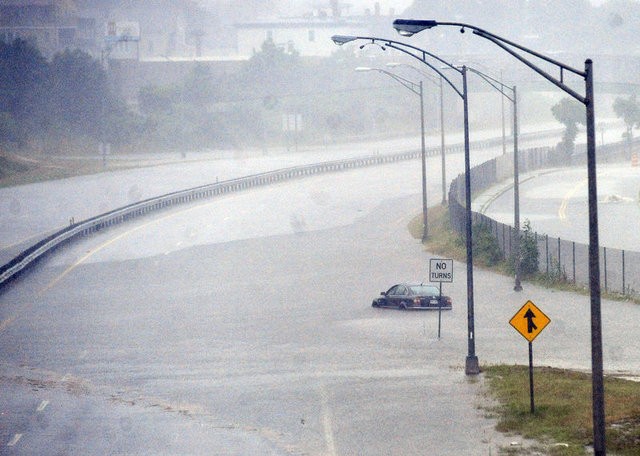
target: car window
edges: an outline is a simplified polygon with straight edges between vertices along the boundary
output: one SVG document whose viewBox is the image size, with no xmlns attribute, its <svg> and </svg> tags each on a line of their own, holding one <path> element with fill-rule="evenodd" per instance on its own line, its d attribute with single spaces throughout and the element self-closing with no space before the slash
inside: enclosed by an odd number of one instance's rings
<svg viewBox="0 0 640 456">
<path fill-rule="evenodd" d="M 389 295 L 397 295 L 400 287 L 401 286 L 397 285 L 392 287 L 391 287 L 386 294 Z"/>
<path fill-rule="evenodd" d="M 398 287 L 397 294 L 400 295 L 407 295 L 408 293 L 408 291 L 406 287 L 401 285 L 399 286 Z"/>
<path fill-rule="evenodd" d="M 411 292 L 412 294 L 417 295 L 426 295 L 435 296 L 439 295 L 439 290 L 436 286 L 420 285 L 410 286 Z"/>
</svg>

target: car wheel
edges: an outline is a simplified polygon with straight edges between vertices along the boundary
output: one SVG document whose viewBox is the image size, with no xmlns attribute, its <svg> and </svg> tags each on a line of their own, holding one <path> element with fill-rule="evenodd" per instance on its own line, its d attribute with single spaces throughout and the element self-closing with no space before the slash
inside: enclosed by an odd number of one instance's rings
<svg viewBox="0 0 640 456">
<path fill-rule="evenodd" d="M 406 311 L 407 309 L 407 307 L 405 303 L 404 302 L 400 304 L 399 309 L 400 310 Z"/>
<path fill-rule="evenodd" d="M 378 302 L 374 300 L 372 303 L 372 307 L 376 308 L 379 307 Z"/>
</svg>

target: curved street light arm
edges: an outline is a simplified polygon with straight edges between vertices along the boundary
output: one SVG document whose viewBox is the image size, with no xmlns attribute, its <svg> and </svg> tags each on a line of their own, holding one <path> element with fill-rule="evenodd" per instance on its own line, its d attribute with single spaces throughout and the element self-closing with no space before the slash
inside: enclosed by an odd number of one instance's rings
<svg viewBox="0 0 640 456">
<path fill-rule="evenodd" d="M 393 68 L 398 67 L 402 67 L 409 68 L 419 74 L 420 74 L 421 78 L 428 80 L 437 86 L 440 86 L 442 80 L 433 76 L 428 73 L 417 68 L 409 64 L 403 63 L 390 63 L 386 65 Z"/>
<path fill-rule="evenodd" d="M 488 40 L 500 47 L 543 77 L 582 103 L 586 105 L 589 101 L 586 97 L 582 96 L 565 84 L 563 80 L 563 74 L 564 70 L 568 71 L 586 79 L 587 75 L 585 71 L 581 71 L 505 38 L 499 36 L 473 25 L 459 22 L 441 22 L 430 20 L 396 19 L 393 23 L 394 28 L 403 36 L 410 36 L 423 30 L 439 26 L 452 26 L 471 29 L 472 33 Z M 550 64 L 557 66 L 560 70 L 560 78 L 558 79 L 552 76 L 514 50 L 513 48 L 533 56 Z"/>
<path fill-rule="evenodd" d="M 456 22 L 442 22 L 431 20 L 397 19 L 392 23 L 394 27 L 402 36 L 410 36 L 421 31 L 438 26 L 451 26 L 460 27 L 462 32 L 465 28 L 471 29 L 474 34 L 481 36 L 485 38 L 500 42 L 543 60 L 560 68 L 571 72 L 582 77 L 586 77 L 586 73 L 528 48 L 510 40 L 490 32 L 471 24 Z"/>
<path fill-rule="evenodd" d="M 477 32 L 474 29 L 473 33 L 486 39 L 492 42 L 503 49 L 514 57 L 568 94 L 582 103 L 586 105 L 588 101 L 585 97 L 579 94 L 568 86 L 563 81 L 563 69 L 566 69 L 575 73 L 583 77 L 586 77 L 585 73 L 574 70 L 564 65 L 560 66 L 560 79 L 555 78 L 546 72 L 500 41 L 490 36 Z M 551 59 L 544 59 L 550 63 L 557 64 L 555 60 Z M 540 54 L 530 51 L 533 55 L 540 56 Z"/>
<path fill-rule="evenodd" d="M 476 74 L 480 77 L 486 82 L 502 94 L 506 98 L 510 101 L 514 103 L 514 98 L 506 93 L 505 89 L 509 89 L 512 93 L 515 91 L 514 87 L 511 87 L 484 73 L 471 67 L 467 67 L 467 70 Z"/>
<path fill-rule="evenodd" d="M 419 88 L 419 84 L 412 81 L 408 79 L 398 75 L 392 72 L 379 68 L 371 68 L 371 71 L 379 72 L 387 75 L 398 82 L 418 96 L 420 96 L 421 93 Z"/>
<path fill-rule="evenodd" d="M 335 44 L 342 45 L 352 41 L 364 40 L 371 42 L 368 44 L 376 44 L 392 48 L 404 53 L 420 61 L 429 67 L 445 80 L 460 97 L 464 99 L 464 93 L 435 66 L 430 63 L 425 56 L 429 56 L 450 68 L 462 74 L 461 70 L 450 63 L 437 56 L 417 47 L 408 44 L 393 40 L 374 37 L 353 36 L 341 35 L 335 35 L 331 37 Z"/>
<path fill-rule="evenodd" d="M 418 60 L 430 68 L 437 73 L 440 77 L 446 81 L 449 85 L 460 97 L 464 99 L 464 95 L 463 92 L 434 65 L 427 61 L 425 55 L 429 55 L 447 66 L 452 68 L 459 73 L 462 74 L 462 71 L 449 63 L 436 56 L 425 51 L 421 50 L 417 48 L 419 52 L 423 54 L 422 58 L 412 52 L 402 48 L 393 43 L 387 43 L 387 47 L 393 48 L 410 56 Z M 399 43 L 397 44 L 404 45 L 403 43 Z M 412 48 L 414 46 L 406 46 Z"/>
</svg>

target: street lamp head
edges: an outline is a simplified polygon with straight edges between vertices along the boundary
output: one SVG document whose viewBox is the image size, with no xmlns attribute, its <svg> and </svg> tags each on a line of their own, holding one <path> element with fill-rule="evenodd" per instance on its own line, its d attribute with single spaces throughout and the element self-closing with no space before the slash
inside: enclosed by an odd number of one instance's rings
<svg viewBox="0 0 640 456">
<path fill-rule="evenodd" d="M 400 35 L 406 37 L 410 37 L 424 30 L 432 28 L 438 25 L 437 21 L 433 20 L 425 20 L 403 19 L 397 19 L 393 21 L 393 26 Z"/>
<path fill-rule="evenodd" d="M 333 35 L 331 38 L 333 42 L 337 45 L 342 45 L 349 42 L 354 41 L 358 38 L 354 36 L 342 35 Z"/>
<path fill-rule="evenodd" d="M 373 71 L 373 69 L 368 67 L 356 67 L 355 70 L 357 72 L 366 72 Z"/>
</svg>

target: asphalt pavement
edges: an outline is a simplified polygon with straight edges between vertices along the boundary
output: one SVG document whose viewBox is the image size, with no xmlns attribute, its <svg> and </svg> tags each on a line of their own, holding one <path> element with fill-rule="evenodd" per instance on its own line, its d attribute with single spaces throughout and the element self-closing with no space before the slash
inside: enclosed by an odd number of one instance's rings
<svg viewBox="0 0 640 456">
<path fill-rule="evenodd" d="M 405 228 L 420 206 L 420 195 L 397 176 L 419 181 L 414 162 L 293 181 L 189 206 L 107 230 L 62 250 L 0 295 L 1 383 L 0 454 L 285 454 L 289 455 L 388 454 L 491 455 L 520 438 L 498 434 L 488 413 L 484 376 L 468 377 L 463 374 L 467 349 L 465 264 L 454 263 L 454 282 L 443 290 L 454 298 L 454 310 L 443 315 L 441 339 L 437 337 L 437 312 L 398 312 L 370 307 L 371 299 L 399 279 L 424 277 L 431 256 Z M 522 304 L 531 299 L 552 321 L 535 342 L 535 364 L 590 370 L 589 297 L 524 284 L 524 292 L 513 292 L 512 279 L 475 268 L 476 352 L 481 363 L 527 364 L 527 342 L 507 323 Z M 640 376 L 640 340 L 637 336 L 638 306 L 603 300 L 603 326 L 606 373 Z M 130 190 L 113 173 L 114 205 L 130 197 Z M 162 178 L 132 178 L 145 195 L 159 188 Z M 430 183 L 430 202 L 439 203 L 437 168 Z M 67 197 L 95 194 L 100 189 L 81 191 L 76 179 Z M 451 167 L 460 170 L 463 160 L 452 156 Z M 82 209 L 91 214 L 92 198 L 88 196 Z M 179 165 L 168 175 L 178 176 L 186 170 Z M 17 212 L 27 220 L 35 216 L 22 209 Z M 245 164 L 237 170 L 258 169 Z M 175 186 L 176 179 L 161 185 Z"/>
</svg>

